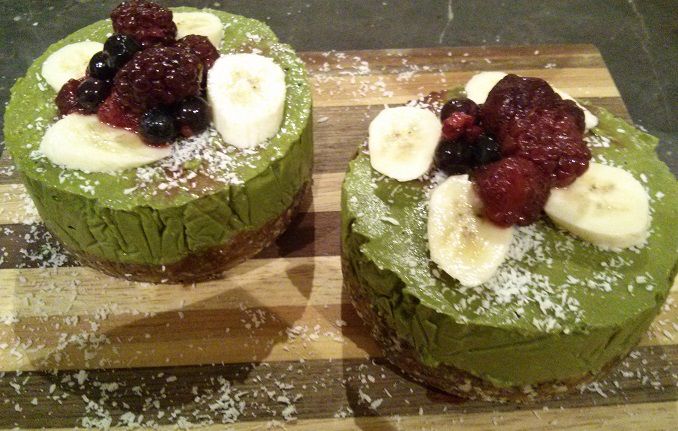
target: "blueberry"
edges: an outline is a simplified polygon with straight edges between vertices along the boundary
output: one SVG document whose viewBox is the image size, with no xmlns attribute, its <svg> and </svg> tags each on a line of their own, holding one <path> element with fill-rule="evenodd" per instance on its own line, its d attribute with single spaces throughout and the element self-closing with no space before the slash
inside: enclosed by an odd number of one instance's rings
<svg viewBox="0 0 678 431">
<path fill-rule="evenodd" d="M 169 112 L 163 109 L 153 108 L 142 115 L 140 122 L 139 131 L 141 135 L 147 143 L 154 146 L 166 144 L 174 140 L 177 136 L 177 130 L 175 126 L 175 120 Z"/>
<path fill-rule="evenodd" d="M 208 103 L 203 98 L 196 96 L 190 96 L 178 103 L 175 109 L 175 117 L 179 125 L 181 134 L 188 137 L 199 133 L 205 130 L 208 126 L 210 122 L 210 112 Z"/>
<path fill-rule="evenodd" d="M 462 139 L 457 140 L 442 140 L 436 149 L 434 157 L 434 162 L 436 167 L 449 175 L 454 175 L 468 173 L 474 164 L 473 146 Z"/>
<path fill-rule="evenodd" d="M 106 40 L 104 47 L 104 51 L 109 54 L 108 62 L 111 67 L 118 69 L 131 59 L 135 53 L 141 50 L 141 47 L 132 37 L 120 34 L 114 34 Z"/>
<path fill-rule="evenodd" d="M 110 92 L 111 86 L 110 82 L 90 77 L 82 81 L 78 86 L 76 92 L 76 99 L 79 106 L 91 113 L 95 112 L 97 108 L 108 96 Z"/>
<path fill-rule="evenodd" d="M 471 100 L 466 98 L 459 99 L 452 99 L 446 102 L 442 107 L 440 117 L 442 121 L 449 117 L 452 113 L 460 111 L 465 113 L 473 117 L 478 117 L 479 109 L 477 104 Z"/>
<path fill-rule="evenodd" d="M 476 143 L 472 146 L 473 150 L 473 158 L 476 165 L 483 165 L 498 161 L 502 158 L 500 146 L 496 140 L 490 136 L 482 134 L 477 140 Z"/>
<path fill-rule="evenodd" d="M 109 63 L 109 54 L 103 51 L 100 51 L 93 55 L 89 63 L 87 70 L 89 76 L 95 78 L 103 80 L 109 80 L 113 78 L 116 73 L 116 69 L 112 67 Z"/>
</svg>

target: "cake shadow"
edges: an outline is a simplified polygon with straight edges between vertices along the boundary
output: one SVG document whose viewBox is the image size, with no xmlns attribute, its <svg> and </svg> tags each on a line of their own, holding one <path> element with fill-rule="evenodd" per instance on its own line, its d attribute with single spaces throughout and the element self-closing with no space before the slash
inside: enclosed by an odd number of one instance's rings
<svg viewBox="0 0 678 431">
<path fill-rule="evenodd" d="M 31 337 L 38 346 L 42 337 L 49 348 L 36 349 L 28 354 L 26 362 L 30 368 L 42 370 L 67 369 L 107 369 L 164 366 L 188 366 L 217 364 L 256 363 L 267 360 L 271 355 L 285 356 L 277 346 L 288 341 L 288 331 L 303 315 L 312 289 L 314 266 L 303 262 L 290 262 L 283 272 L 305 299 L 292 305 L 278 304 L 274 306 L 261 303 L 261 295 L 251 290 L 257 289 L 258 275 L 267 272 L 270 261 L 254 258 L 248 263 L 246 272 L 255 273 L 250 282 L 230 285 L 227 279 L 209 282 L 208 289 L 217 293 L 213 295 L 199 295 L 200 285 L 169 286 L 129 283 L 129 294 L 146 303 L 144 308 L 153 311 L 121 310 L 103 298 L 94 297 L 96 304 L 78 304 L 92 313 L 68 317 L 68 312 L 28 325 L 22 322 L 15 324 L 15 336 Z M 175 303 L 163 290 L 172 288 L 183 297 L 187 290 L 195 290 L 200 300 L 185 304 L 178 298 Z M 50 337 L 61 337 L 58 341 L 49 341 Z"/>
<path fill-rule="evenodd" d="M 371 430 L 375 429 L 391 431 L 403 429 L 392 419 L 396 416 L 418 416 L 421 405 L 416 402 L 410 404 L 410 397 L 414 400 L 425 400 L 427 410 L 432 407 L 442 412 L 447 410 L 454 411 L 464 409 L 469 400 L 449 394 L 423 384 L 404 372 L 385 358 L 383 352 L 371 335 L 370 329 L 362 320 L 358 312 L 348 299 L 350 295 L 344 284 L 342 296 L 347 299 L 342 303 L 341 314 L 342 320 L 347 323 L 342 335 L 360 350 L 367 353 L 363 358 L 355 358 L 354 348 L 349 349 L 345 346 L 342 362 L 343 380 L 348 406 L 351 410 L 355 425 L 361 430 Z"/>
</svg>

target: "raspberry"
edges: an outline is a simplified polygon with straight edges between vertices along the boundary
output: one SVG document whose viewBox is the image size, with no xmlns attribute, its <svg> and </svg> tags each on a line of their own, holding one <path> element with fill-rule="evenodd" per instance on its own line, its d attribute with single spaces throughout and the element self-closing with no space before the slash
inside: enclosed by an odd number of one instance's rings
<svg viewBox="0 0 678 431">
<path fill-rule="evenodd" d="M 528 225 L 539 219 L 543 208 L 550 193 L 550 188 L 547 176 L 531 161 L 518 157 L 508 157 L 498 161 L 481 167 L 473 171 L 474 187 L 484 205 L 483 212 L 486 217 L 499 226 L 508 227 L 515 224 L 523 226 Z"/>
<path fill-rule="evenodd" d="M 186 49 L 193 54 L 199 57 L 204 67 L 204 74 L 206 74 L 208 69 L 210 69 L 219 56 L 219 53 L 217 49 L 210 41 L 207 37 L 193 34 L 192 35 L 188 35 L 178 40 L 174 45 L 179 48 Z"/>
<path fill-rule="evenodd" d="M 534 108 L 528 111 L 522 118 L 518 118 L 507 124 L 501 145 L 503 154 L 513 154 L 531 160 L 545 173 L 550 177 L 550 184 L 561 187 L 569 185 L 588 168 L 588 163 L 591 157 L 591 153 L 583 140 L 583 113 L 572 101 L 561 101 L 552 105 Z"/>
<path fill-rule="evenodd" d="M 558 108 L 573 118 L 575 122 L 576 128 L 583 134 L 585 130 L 585 119 L 584 112 L 574 101 L 562 99 L 558 104 Z"/>
<path fill-rule="evenodd" d="M 111 14 L 111 19 L 115 32 L 129 36 L 133 38 L 141 44 L 143 48 L 160 45 L 170 45 L 176 38 L 177 27 L 173 21 L 173 15 L 171 11 L 155 3 L 142 0 L 133 0 L 123 2 L 114 9 Z"/>
<path fill-rule="evenodd" d="M 502 141 L 506 125 L 516 119 L 524 116 L 529 109 L 546 104 L 546 105 L 562 100 L 546 81 L 538 78 L 520 77 L 516 75 L 510 74 L 499 81 L 491 91 L 481 109 L 481 118 L 485 129 Z"/>
<path fill-rule="evenodd" d="M 112 126 L 126 129 L 135 132 L 138 130 L 139 122 L 139 115 L 125 109 L 121 103 L 118 95 L 114 92 L 100 105 L 97 113 L 99 120 Z"/>
<path fill-rule="evenodd" d="M 79 105 L 77 98 L 77 90 L 80 84 L 85 78 L 79 79 L 71 79 L 62 86 L 55 99 L 55 104 L 57 105 L 59 116 L 64 116 L 73 113 L 89 114 L 93 112 Z"/>
<path fill-rule="evenodd" d="M 442 131 L 442 135 L 445 140 L 457 140 L 463 136 L 466 137 L 469 142 L 473 142 L 482 132 L 479 126 L 475 125 L 475 117 L 472 116 L 460 111 L 456 111 L 449 115 L 443 122 Z"/>
<path fill-rule="evenodd" d="M 136 113 L 142 113 L 154 107 L 165 105 L 172 105 L 188 96 L 197 95 L 200 89 L 201 73 L 201 63 L 198 57 L 182 49 L 174 47 L 156 47 L 147 49 L 136 54 L 117 74 L 114 81 L 114 89 L 120 97 L 120 101 L 125 108 Z"/>
</svg>

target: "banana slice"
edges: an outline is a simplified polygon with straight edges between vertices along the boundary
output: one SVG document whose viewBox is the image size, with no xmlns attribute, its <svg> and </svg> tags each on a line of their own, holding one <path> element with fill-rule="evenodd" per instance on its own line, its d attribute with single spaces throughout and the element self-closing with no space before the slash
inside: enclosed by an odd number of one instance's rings
<svg viewBox="0 0 678 431">
<path fill-rule="evenodd" d="M 135 134 L 125 130 L 112 127 L 99 121 L 96 115 L 71 114 L 64 117 L 51 126 L 45 133 L 40 146 L 40 150 L 51 162 L 70 169 L 77 169 L 87 172 L 112 172 L 142 166 L 164 158 L 171 154 L 171 147 L 152 147 L 144 144 L 142 140 Z"/>
<path fill-rule="evenodd" d="M 479 105 L 485 102 L 489 93 L 496 84 L 508 74 L 500 71 L 491 71 L 489 72 L 483 72 L 476 74 L 469 79 L 465 86 L 465 90 L 467 97 Z"/>
<path fill-rule="evenodd" d="M 426 173 L 429 169 L 433 160 L 434 153 L 441 134 L 441 123 L 435 114 L 429 110 L 408 106 L 383 109 L 374 119 L 369 126 L 369 137 L 368 142 L 371 164 L 374 169 L 385 175 L 402 182 L 415 179 Z"/>
<path fill-rule="evenodd" d="M 173 14 L 173 20 L 177 27 L 177 40 L 187 35 L 194 34 L 207 37 L 214 46 L 219 48 L 224 36 L 224 27 L 222 21 L 214 14 L 206 12 L 178 12 Z"/>
<path fill-rule="evenodd" d="M 78 79 L 85 76 L 87 67 L 92 56 L 96 53 L 103 50 L 103 43 L 88 41 L 84 41 L 67 45 L 59 49 L 50 55 L 44 62 L 41 70 L 41 74 L 46 81 L 57 93 L 65 83 L 71 79 Z"/>
<path fill-rule="evenodd" d="M 242 53 L 236 54 L 222 55 L 208 72 L 207 93 L 212 109 L 214 123 L 225 142 L 240 148 L 249 148 L 262 143 L 276 134 L 281 124 L 283 117 L 286 93 L 285 73 L 272 59 L 256 54 Z"/>
<path fill-rule="evenodd" d="M 555 223 L 582 238 L 601 247 L 619 249 L 641 244 L 647 237 L 650 223 L 649 200 L 647 193 L 639 181 L 628 172 L 620 168 L 590 162 L 588 170 L 567 188 L 553 188 L 545 207 L 545 212 Z"/>
<path fill-rule="evenodd" d="M 465 286 L 477 286 L 491 279 L 507 256 L 513 235 L 513 228 L 501 228 L 478 215 L 480 204 L 467 175 L 450 176 L 432 192 L 429 203 L 428 226 L 428 237 L 431 259 L 442 269 Z"/>
<path fill-rule="evenodd" d="M 465 84 L 465 91 L 468 98 L 472 100 L 477 104 L 481 104 L 485 102 L 489 93 L 492 89 L 501 79 L 507 75 L 506 72 L 492 71 L 490 72 L 482 72 L 475 75 Z M 597 117 L 584 107 L 571 96 L 567 93 L 552 86 L 551 86 L 555 92 L 565 99 L 574 101 L 584 113 L 585 119 L 585 129 L 588 130 L 597 126 L 598 122 Z"/>
</svg>

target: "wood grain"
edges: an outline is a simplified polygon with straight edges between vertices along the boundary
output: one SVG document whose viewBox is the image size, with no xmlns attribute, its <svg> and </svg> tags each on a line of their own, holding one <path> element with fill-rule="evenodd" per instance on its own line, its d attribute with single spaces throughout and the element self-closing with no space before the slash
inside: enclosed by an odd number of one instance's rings
<svg viewBox="0 0 678 431">
<path fill-rule="evenodd" d="M 35 269 L 0 270 L 0 298 L 31 298 L 29 300 L 0 303 L 0 315 L 14 315 L 21 320 L 8 328 L 0 326 L 0 341 L 7 343 L 7 348 L 0 350 L 0 371 L 20 370 L 145 367 L 160 366 L 169 363 L 176 365 L 262 361 L 272 362 L 299 359 L 331 359 L 377 357 L 381 355 L 369 333 L 353 310 L 342 288 L 339 256 L 253 259 L 230 271 L 224 280 L 207 282 L 194 286 L 135 283 L 104 276 L 89 268 Z M 666 307 L 642 341 L 641 346 L 673 346 L 678 333 L 672 323 L 678 321 L 678 310 L 674 307 Z M 102 339 L 92 345 L 81 340 L 93 324 Z M 678 302 L 678 289 L 674 286 L 668 302 Z M 32 340 L 29 346 L 24 345 L 25 340 Z"/>
<path fill-rule="evenodd" d="M 654 406 L 650 411 L 659 417 L 655 423 L 665 424 L 675 407 L 676 388 L 659 391 L 637 379 L 624 378 L 624 374 L 642 367 L 670 367 L 674 371 L 677 352 L 675 347 L 639 349 L 636 358 L 631 357 L 606 381 L 600 383 L 599 390 L 606 396 L 587 390 L 544 403 L 523 405 L 519 410 L 515 405 L 462 400 L 415 384 L 405 379 L 383 359 L 347 359 L 340 361 L 311 360 L 274 363 L 247 363 L 194 367 L 165 367 L 111 370 L 93 370 L 86 372 L 31 373 L 31 379 L 21 386 L 23 399 L 39 398 L 38 407 L 24 401 L 22 414 L 25 427 L 36 427 L 45 422 L 35 412 L 49 416 L 53 427 L 75 426 L 76 412 L 83 410 L 90 400 L 97 400 L 96 405 L 108 415 L 118 418 L 128 411 L 143 411 L 146 418 L 157 418 L 159 412 L 167 413 L 156 421 L 161 425 L 168 423 L 167 412 L 180 411 L 183 416 L 205 415 L 219 422 L 220 414 L 195 399 L 206 397 L 213 401 L 216 397 L 208 395 L 221 385 L 220 378 L 229 380 L 229 394 L 240 393 L 247 406 L 238 417 L 241 426 L 258 427 L 279 416 L 286 403 L 270 403 L 270 398 L 303 396 L 295 402 L 297 422 L 349 426 L 365 422 L 384 426 L 398 416 L 407 423 L 422 425 L 429 416 L 445 416 L 450 423 L 464 421 L 474 417 L 487 428 L 496 420 L 514 415 L 516 421 L 529 419 L 530 423 L 546 425 L 551 421 L 575 421 L 581 429 L 611 416 L 603 412 L 605 407 L 628 407 L 632 411 L 637 411 L 634 406 Z M 145 399 L 162 392 L 173 394 L 155 405 L 146 403 Z M 350 410 L 356 419 L 334 422 L 334 414 Z M 593 422 L 583 422 L 577 411 L 586 412 L 598 418 Z M 0 395 L 8 396 L 15 390 L 9 385 L 0 389 Z M 11 418 L 0 416 L 0 426 L 9 427 Z M 112 382 L 120 386 L 116 391 L 101 390 Z M 26 379 L 24 375 L 9 377 L 9 383 Z M 623 419 L 619 418 L 608 429 L 613 429 Z M 659 383 L 670 385 L 670 377 Z M 372 402 L 382 400 L 377 408 Z"/>
<path fill-rule="evenodd" d="M 626 108 L 598 51 L 590 45 L 513 47 L 474 47 L 314 53 L 301 53 L 308 66 L 314 89 L 315 172 L 312 203 L 281 238 L 253 259 L 231 270 L 223 280 L 192 285 L 157 285 L 129 282 L 104 276 L 67 257 L 58 261 L 58 268 L 42 268 L 44 263 L 33 258 L 41 253 L 61 255 L 32 210 L 30 201 L 6 153 L 0 159 L 0 401 L 0 427 L 69 429 L 108 415 L 115 430 L 131 415 L 153 421 L 162 429 L 174 429 L 180 415 L 195 423 L 218 422 L 204 429 L 224 429 L 222 413 L 211 404 L 223 388 L 220 377 L 230 382 L 231 395 L 240 393 L 246 405 L 229 428 L 236 430 L 269 429 L 283 423 L 288 430 L 366 430 L 488 428 L 498 425 L 506 429 L 670 429 L 678 418 L 678 311 L 678 290 L 675 284 L 665 307 L 637 349 L 606 380 L 583 391 L 547 403 L 524 406 L 466 402 L 429 390 L 403 377 L 388 365 L 342 291 L 339 258 L 340 185 L 347 162 L 367 135 L 368 122 L 387 104 L 398 104 L 432 91 L 461 85 L 479 70 L 499 70 L 543 77 L 574 96 L 628 119 Z M 294 405 L 293 421 L 285 422 L 281 416 L 287 405 Z M 113 384 L 119 389 L 109 392 L 106 388 Z"/>
</svg>

